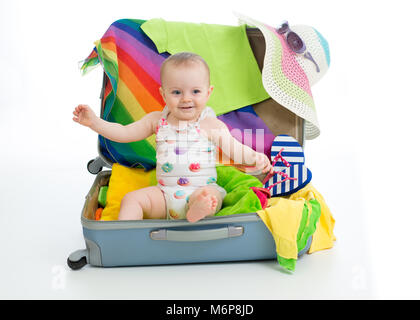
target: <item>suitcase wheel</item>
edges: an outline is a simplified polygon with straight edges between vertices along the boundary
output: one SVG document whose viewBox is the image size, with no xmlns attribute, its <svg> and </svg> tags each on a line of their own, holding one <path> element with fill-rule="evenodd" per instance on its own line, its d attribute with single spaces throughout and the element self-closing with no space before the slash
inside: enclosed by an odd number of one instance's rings
<svg viewBox="0 0 420 320">
<path fill-rule="evenodd" d="M 87 260 L 86 257 L 83 257 L 77 261 L 73 261 L 68 258 L 67 261 L 68 266 L 73 270 L 78 270 L 82 268 L 87 264 Z"/>
<path fill-rule="evenodd" d="M 78 270 L 85 266 L 88 262 L 88 258 L 89 253 L 87 249 L 83 250 L 78 250 L 69 255 L 68 259 L 67 260 L 67 265 L 73 270 Z"/>
</svg>

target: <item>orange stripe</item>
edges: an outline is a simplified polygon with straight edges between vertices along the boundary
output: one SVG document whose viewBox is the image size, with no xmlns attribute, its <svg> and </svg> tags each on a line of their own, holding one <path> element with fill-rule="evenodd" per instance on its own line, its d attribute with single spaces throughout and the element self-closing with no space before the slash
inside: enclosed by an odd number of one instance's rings
<svg viewBox="0 0 420 320">
<path fill-rule="evenodd" d="M 111 36 L 101 39 L 102 48 L 106 49 L 111 50 L 117 53 L 118 57 L 118 61 L 123 61 L 127 67 L 131 69 L 131 70 L 142 84 L 144 88 L 147 88 L 147 90 L 159 103 L 163 107 L 165 104 L 159 92 L 160 84 L 155 82 L 132 58 L 129 54 L 125 52 L 122 48 L 118 48 L 118 54 L 117 51 L 117 47 L 115 43 L 115 38 Z"/>
<path fill-rule="evenodd" d="M 221 151 L 219 147 L 216 147 L 216 158 L 219 164 L 228 165 L 234 165 L 234 161 L 231 159 Z"/>
<path fill-rule="evenodd" d="M 129 67 L 125 63 L 119 59 L 118 61 L 119 71 L 119 78 L 123 81 L 146 113 L 149 113 L 153 111 L 161 111 L 163 107 L 160 102 L 155 99 L 154 98 L 143 85 L 133 73 Z"/>
<path fill-rule="evenodd" d="M 123 49 L 119 48 L 118 53 L 118 58 L 123 61 L 131 70 L 137 78 L 148 91 L 154 98 L 155 100 L 159 101 L 162 106 L 165 104 L 159 92 L 160 83 L 158 83 L 143 69 L 141 65 L 140 65 L 127 53 Z"/>
<path fill-rule="evenodd" d="M 101 39 L 100 42 L 103 49 L 111 50 L 112 51 L 116 53 L 117 53 L 117 47 L 115 43 L 115 39 L 112 37 L 108 37 Z"/>
<path fill-rule="evenodd" d="M 101 39 L 101 45 L 103 50 L 109 50 L 114 52 L 118 58 L 118 66 L 119 80 L 124 82 L 128 89 L 135 98 L 145 113 L 148 113 L 154 111 L 161 111 L 165 104 L 159 92 L 160 85 L 152 79 L 142 70 L 138 70 L 140 67 L 128 56 L 124 50 L 117 48 L 114 36 L 110 36 Z"/>
</svg>

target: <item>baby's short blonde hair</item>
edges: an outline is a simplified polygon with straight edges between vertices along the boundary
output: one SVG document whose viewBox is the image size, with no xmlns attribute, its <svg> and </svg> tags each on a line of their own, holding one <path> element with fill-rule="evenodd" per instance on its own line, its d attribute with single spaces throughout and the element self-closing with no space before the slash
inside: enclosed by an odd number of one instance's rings
<svg viewBox="0 0 420 320">
<path fill-rule="evenodd" d="M 208 65 L 204 59 L 199 55 L 191 52 L 180 52 L 170 56 L 162 63 L 160 71 L 160 75 L 162 86 L 163 84 L 164 74 L 166 69 L 168 65 L 180 66 L 181 65 L 188 65 L 192 63 L 201 63 L 205 68 L 207 73 L 209 85 L 210 83 L 210 70 Z"/>
</svg>

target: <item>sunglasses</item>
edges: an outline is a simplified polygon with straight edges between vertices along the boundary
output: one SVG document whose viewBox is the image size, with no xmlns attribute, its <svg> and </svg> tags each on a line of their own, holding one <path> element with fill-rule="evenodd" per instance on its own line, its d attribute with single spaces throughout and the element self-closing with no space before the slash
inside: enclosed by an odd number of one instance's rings
<svg viewBox="0 0 420 320">
<path fill-rule="evenodd" d="M 312 56 L 307 50 L 306 46 L 304 42 L 297 33 L 291 31 L 289 25 L 287 21 L 284 21 L 281 25 L 276 31 L 281 35 L 285 34 L 285 38 L 287 43 L 291 50 L 297 54 L 301 54 L 307 59 L 311 61 L 315 64 L 317 73 L 321 71 L 318 65 L 315 61 Z"/>
</svg>

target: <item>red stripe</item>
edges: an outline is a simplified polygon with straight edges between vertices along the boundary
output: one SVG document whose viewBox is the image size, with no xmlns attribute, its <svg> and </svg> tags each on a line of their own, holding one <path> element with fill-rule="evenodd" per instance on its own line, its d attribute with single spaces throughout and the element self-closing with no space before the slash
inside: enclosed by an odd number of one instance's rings
<svg viewBox="0 0 420 320">
<path fill-rule="evenodd" d="M 155 81 L 142 67 L 138 65 L 134 59 L 125 51 L 121 47 L 116 47 L 118 59 L 124 62 L 130 69 L 139 81 L 147 90 L 152 97 L 163 107 L 165 103 L 159 92 L 160 84 Z M 115 39 L 112 35 L 101 39 L 101 43 L 111 43 L 115 44 Z"/>
<path fill-rule="evenodd" d="M 104 93 L 103 104 L 102 108 L 104 108 L 105 104 L 106 101 L 112 89 L 111 83 L 108 78 L 106 81 L 105 89 Z"/>
<path fill-rule="evenodd" d="M 137 64 L 135 60 L 127 53 L 122 49 L 118 47 L 118 58 L 126 64 L 130 69 L 139 81 L 147 90 L 150 95 L 163 106 L 165 104 L 159 92 L 160 84 L 155 81 L 149 74 L 145 72 L 143 68 Z"/>
<path fill-rule="evenodd" d="M 91 53 L 85 60 L 89 60 L 93 58 L 98 56 L 97 51 L 96 53 L 94 49 Z"/>
<path fill-rule="evenodd" d="M 107 43 L 111 42 L 115 44 L 115 37 L 111 36 L 106 36 L 108 37 L 101 38 L 100 42 L 103 43 Z"/>
</svg>

